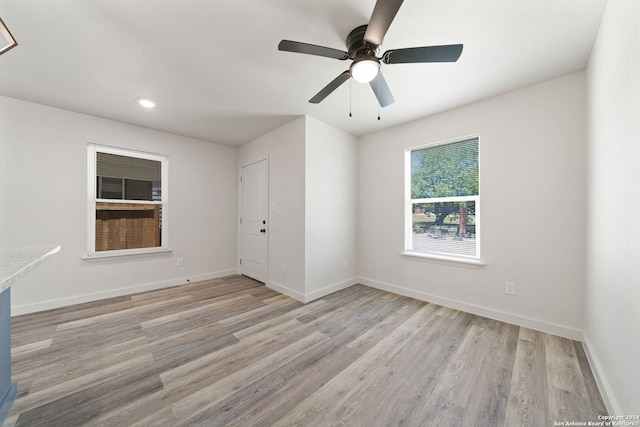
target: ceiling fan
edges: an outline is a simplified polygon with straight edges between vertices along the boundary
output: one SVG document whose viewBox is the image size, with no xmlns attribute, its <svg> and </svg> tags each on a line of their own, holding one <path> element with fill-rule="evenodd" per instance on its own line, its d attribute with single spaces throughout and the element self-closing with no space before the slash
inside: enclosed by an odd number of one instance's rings
<svg viewBox="0 0 640 427">
<path fill-rule="evenodd" d="M 377 58 L 376 54 L 386 33 L 404 0 L 377 0 L 369 24 L 360 26 L 351 31 L 346 39 L 347 51 L 305 43 L 287 40 L 282 40 L 278 46 L 278 50 L 326 57 L 341 60 L 353 60 L 348 70 L 344 71 L 309 100 L 310 103 L 319 103 L 351 77 L 355 80 L 362 83 L 369 83 L 381 107 L 386 107 L 394 102 L 394 98 L 380 69 L 380 63 L 389 64 L 441 62 L 456 62 L 460 56 L 463 48 L 463 44 L 418 47 L 389 50 Z"/>
</svg>

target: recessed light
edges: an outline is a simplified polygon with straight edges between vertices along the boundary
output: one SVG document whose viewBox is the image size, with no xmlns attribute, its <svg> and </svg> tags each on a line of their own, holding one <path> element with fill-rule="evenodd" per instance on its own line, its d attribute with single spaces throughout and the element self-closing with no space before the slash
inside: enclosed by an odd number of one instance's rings
<svg viewBox="0 0 640 427">
<path fill-rule="evenodd" d="M 141 105 L 146 108 L 153 108 L 155 107 L 155 103 L 153 101 L 145 99 L 139 99 L 138 102 Z"/>
</svg>

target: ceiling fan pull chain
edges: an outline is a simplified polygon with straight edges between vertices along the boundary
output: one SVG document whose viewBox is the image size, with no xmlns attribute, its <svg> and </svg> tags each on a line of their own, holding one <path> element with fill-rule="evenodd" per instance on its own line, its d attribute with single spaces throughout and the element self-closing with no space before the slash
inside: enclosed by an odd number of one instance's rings
<svg viewBox="0 0 640 427">
<path fill-rule="evenodd" d="M 377 103 L 378 115 L 377 120 L 380 121 L 380 102 Z M 377 83 L 378 89 L 378 93 L 380 93 L 380 78 L 378 78 Z M 382 42 L 379 47 L 380 50 L 382 46 Z"/>
<path fill-rule="evenodd" d="M 349 117 L 352 117 L 352 80 L 351 78 L 349 79 L 350 83 L 350 94 L 349 111 Z"/>
<path fill-rule="evenodd" d="M 377 105 L 378 115 L 377 119 L 379 122 L 380 118 L 380 102 L 378 102 Z M 380 79 L 379 77 L 376 83 L 378 87 L 378 93 L 380 93 Z"/>
</svg>

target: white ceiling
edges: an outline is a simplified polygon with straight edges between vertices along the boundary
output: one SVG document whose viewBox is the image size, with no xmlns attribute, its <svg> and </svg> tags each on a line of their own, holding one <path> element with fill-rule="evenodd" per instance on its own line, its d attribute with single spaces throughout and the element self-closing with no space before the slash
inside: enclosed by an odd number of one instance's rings
<svg viewBox="0 0 640 427">
<path fill-rule="evenodd" d="M 377 120 L 378 104 L 368 85 L 346 82 L 319 105 L 309 104 L 308 99 L 349 66 L 349 62 L 276 50 L 281 38 L 346 50 L 345 38 L 352 29 L 368 22 L 376 0 L 246 0 L 242 1 L 190 0 L 0 0 L 0 15 L 20 45 L 0 56 L 0 94 L 21 99 L 224 144 L 240 146 L 305 113 L 357 136 L 406 122 L 547 79 L 585 69 L 607 0 L 405 0 L 384 40 L 382 51 L 395 48 L 464 43 L 463 54 L 457 63 L 383 65 L 383 72 L 397 102 L 381 110 L 381 120 Z M 152 110 L 143 109 L 135 102 L 139 98 L 153 99 L 158 106 Z"/>
</svg>

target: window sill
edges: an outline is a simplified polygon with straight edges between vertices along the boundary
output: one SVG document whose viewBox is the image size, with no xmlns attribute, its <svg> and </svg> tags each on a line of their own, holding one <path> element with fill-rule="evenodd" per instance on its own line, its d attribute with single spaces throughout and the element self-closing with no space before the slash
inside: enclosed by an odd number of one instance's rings
<svg viewBox="0 0 640 427">
<path fill-rule="evenodd" d="M 172 248 L 150 248 L 146 249 L 118 250 L 109 251 L 105 251 L 93 253 L 89 253 L 82 256 L 82 260 L 89 262 L 95 262 L 111 260 L 139 258 L 147 258 L 170 255 L 172 252 Z"/>
<path fill-rule="evenodd" d="M 418 252 L 406 251 L 401 253 L 402 256 L 413 261 L 429 262 L 460 267 L 480 269 L 486 265 L 481 259 L 461 258 L 449 256 L 422 253 Z"/>
</svg>

